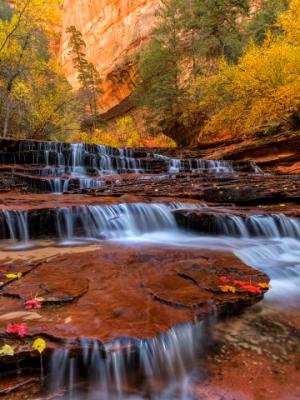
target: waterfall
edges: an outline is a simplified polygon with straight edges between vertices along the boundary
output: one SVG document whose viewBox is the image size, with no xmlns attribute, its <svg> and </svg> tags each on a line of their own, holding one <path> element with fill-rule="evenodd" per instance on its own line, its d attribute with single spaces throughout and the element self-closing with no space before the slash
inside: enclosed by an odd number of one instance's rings
<svg viewBox="0 0 300 400">
<path fill-rule="evenodd" d="M 14 241 L 20 241 L 24 243 L 24 244 L 28 244 L 29 240 L 28 217 L 27 211 L 13 211 L 5 210 L 1 212 L 3 215 L 5 224 L 9 234 L 8 236 L 9 240 Z"/>
<path fill-rule="evenodd" d="M 65 207 L 54 209 L 47 214 L 51 219 L 45 219 L 45 224 L 52 224 L 50 237 L 54 236 L 56 231 L 56 237 L 60 242 L 71 241 L 75 239 L 111 239 L 142 238 L 142 236 L 151 234 L 153 239 L 159 239 L 163 232 L 165 241 L 169 236 L 171 241 L 182 232 L 177 223 L 175 217 L 176 210 L 183 209 L 191 209 L 210 210 L 205 205 L 179 202 L 157 204 L 137 203 L 128 204 L 124 203 L 111 205 L 96 205 Z M 290 238 L 300 240 L 300 223 L 296 218 L 288 217 L 282 214 L 266 215 L 254 215 L 243 218 L 239 216 L 213 216 L 207 224 L 204 213 L 201 233 L 248 239 L 261 237 L 272 239 Z M 29 232 L 36 238 L 48 236 L 43 226 L 38 211 L 29 214 L 25 211 L 15 211 L 5 210 L 0 213 L 0 218 L 2 238 L 25 243 L 29 241 Z M 65 180 L 64 186 L 69 183 Z"/>
<path fill-rule="evenodd" d="M 185 324 L 174 328 L 161 336 L 148 340 L 119 339 L 110 344 L 102 345 L 95 340 L 81 339 L 81 354 L 71 356 L 70 350 L 66 349 L 55 350 L 52 356 L 50 366 L 50 392 L 55 393 L 63 388 L 67 389 L 66 399 L 78 400 L 82 398 L 89 399 L 101 399 L 105 400 L 116 399 L 122 400 L 127 399 L 141 399 L 151 394 L 151 398 L 169 399 L 175 397 L 184 400 L 189 398 L 188 385 L 189 374 L 197 365 L 197 360 L 208 346 L 211 325 L 214 318 L 210 320 Z M 130 395 L 130 387 L 137 387 L 140 391 L 142 397 Z M 84 387 L 78 385 L 81 379 L 84 383 Z M 152 396 L 161 392 L 158 397 Z M 75 381 L 78 387 L 74 387 Z"/>
<path fill-rule="evenodd" d="M 177 229 L 175 218 L 168 205 L 162 204 L 146 204 L 139 203 L 135 204 L 124 204 L 112 205 L 90 206 L 81 206 L 69 208 L 61 208 L 56 211 L 56 218 L 57 230 L 60 240 L 71 240 L 75 238 L 104 238 L 109 239 L 136 236 L 151 232 Z"/>
<path fill-rule="evenodd" d="M 284 214 L 276 214 L 272 215 L 255 215 L 244 218 L 237 216 L 215 216 L 215 224 L 214 231 L 219 234 L 228 236 L 232 236 L 244 238 L 256 237 L 275 238 L 282 238 L 286 237 L 300 239 L 300 222 L 294 218 L 285 216 Z"/>
</svg>

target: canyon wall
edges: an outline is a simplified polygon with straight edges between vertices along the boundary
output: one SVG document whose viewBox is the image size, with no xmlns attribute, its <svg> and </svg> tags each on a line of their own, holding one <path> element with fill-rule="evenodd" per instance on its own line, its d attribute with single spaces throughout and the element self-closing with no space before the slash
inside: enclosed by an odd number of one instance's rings
<svg viewBox="0 0 300 400">
<path fill-rule="evenodd" d="M 134 77 L 134 71 L 130 58 L 139 48 L 144 41 L 148 38 L 154 22 L 154 12 L 159 0 L 64 0 L 64 6 L 62 27 L 61 54 L 67 77 L 76 88 L 76 75 L 72 67 L 71 57 L 68 53 L 68 37 L 65 32 L 68 26 L 75 25 L 82 33 L 87 46 L 87 58 L 95 64 L 103 80 L 103 94 L 100 99 L 102 111 L 106 112 L 121 104 L 132 92 Z"/>
<path fill-rule="evenodd" d="M 160 0 L 64 0 L 61 42 L 61 54 L 63 65 L 65 66 L 66 76 L 75 88 L 77 84 L 76 75 L 72 65 L 71 57 L 68 53 L 68 36 L 66 32 L 67 27 L 74 25 L 80 30 L 87 45 L 87 57 L 97 68 L 103 80 L 103 94 L 99 100 L 102 111 L 108 118 L 117 116 L 127 111 L 131 105 L 127 100 L 134 87 L 134 70 L 131 58 L 148 38 L 155 22 L 154 14 Z M 252 0 L 252 10 L 256 9 L 261 4 L 261 0 Z"/>
</svg>

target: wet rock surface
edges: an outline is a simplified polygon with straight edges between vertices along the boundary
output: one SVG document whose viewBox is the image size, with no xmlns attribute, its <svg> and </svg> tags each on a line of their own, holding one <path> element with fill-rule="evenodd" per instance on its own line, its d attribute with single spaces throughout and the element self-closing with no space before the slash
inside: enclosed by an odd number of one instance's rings
<svg viewBox="0 0 300 400">
<path fill-rule="evenodd" d="M 201 318 L 218 310 L 231 312 L 234 308 L 238 309 L 246 305 L 250 305 L 261 299 L 262 294 L 257 296 L 242 290 L 235 293 L 221 293 L 219 276 L 225 275 L 232 279 L 242 279 L 254 283 L 269 281 L 265 275 L 247 267 L 233 256 L 225 253 L 214 254 L 203 251 L 160 250 L 155 248 L 129 249 L 106 245 L 94 252 L 63 256 L 28 267 L 28 271 L 22 279 L 6 282 L 0 293 L 1 303 L 0 325 L 2 333 L 8 321 L 5 315 L 19 311 L 23 311 L 22 307 L 14 308 L 12 303 L 6 306 L 4 299 L 14 299 L 20 305 L 34 296 L 42 299 L 43 306 L 39 318 L 31 322 L 29 335 L 46 335 L 60 340 L 69 339 L 76 340 L 83 337 L 97 339 L 102 342 L 111 341 L 119 337 L 130 337 L 140 339 L 146 339 L 159 335 L 174 326 L 191 320 L 196 317 Z M 59 309 L 51 308 L 56 305 L 60 305 Z M 24 320 L 21 316 L 16 323 Z"/>
</svg>

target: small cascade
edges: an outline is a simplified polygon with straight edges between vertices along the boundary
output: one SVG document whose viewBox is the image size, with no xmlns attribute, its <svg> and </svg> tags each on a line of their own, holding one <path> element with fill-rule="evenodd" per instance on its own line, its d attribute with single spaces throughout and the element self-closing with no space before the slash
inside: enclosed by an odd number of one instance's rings
<svg viewBox="0 0 300 400">
<path fill-rule="evenodd" d="M 217 160 L 196 160 L 196 168 L 192 171 L 196 172 L 200 172 L 204 173 L 207 172 L 214 175 L 223 174 L 234 174 L 235 172 L 233 165 L 231 161 Z"/>
<path fill-rule="evenodd" d="M 84 398 L 90 400 L 98 398 L 104 400 L 117 399 L 121 400 L 130 399 L 141 399 L 145 398 L 164 399 L 176 398 L 186 400 L 190 398 L 187 385 L 190 373 L 197 367 L 197 361 L 209 345 L 210 329 L 213 322 L 213 316 L 210 321 L 191 323 L 176 327 L 165 334 L 147 341 L 121 339 L 110 344 L 102 346 L 95 340 L 81 340 L 82 354 L 72 355 L 70 350 L 54 350 L 50 365 L 50 375 L 49 392 L 54 393 L 64 389 L 67 393 L 63 399 L 78 399 Z"/>
<path fill-rule="evenodd" d="M 294 218 L 285 216 L 284 214 L 275 214 L 273 215 L 255 215 L 244 218 L 237 216 L 219 216 L 215 217 L 215 226 L 213 227 L 214 233 L 229 236 L 244 238 L 258 237 L 273 238 L 291 238 L 300 239 L 300 222 Z"/>
<path fill-rule="evenodd" d="M 6 210 L 2 211 L 1 210 L 2 218 L 4 222 L 4 229 L 7 233 L 6 237 L 11 241 L 15 242 L 18 241 L 22 242 L 24 245 L 28 245 L 29 239 L 28 212 L 26 211 L 15 211 Z"/>
<path fill-rule="evenodd" d="M 107 239 L 131 237 L 135 237 L 150 232 L 171 230 L 177 228 L 175 218 L 169 207 L 163 204 L 144 204 L 139 203 L 135 204 L 124 204 L 112 205 L 90 206 L 81 206 L 69 208 L 61 208 L 56 211 L 56 220 L 58 236 L 61 241 L 70 241 L 76 238 L 94 238 Z"/>
</svg>

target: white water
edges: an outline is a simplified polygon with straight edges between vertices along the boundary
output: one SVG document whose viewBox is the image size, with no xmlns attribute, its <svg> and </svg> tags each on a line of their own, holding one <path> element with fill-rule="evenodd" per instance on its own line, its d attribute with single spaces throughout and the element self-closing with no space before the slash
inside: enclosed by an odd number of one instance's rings
<svg viewBox="0 0 300 400">
<path fill-rule="evenodd" d="M 129 149 L 121 148 L 112 148 L 108 146 L 100 145 L 89 145 L 81 143 L 70 144 L 55 142 L 20 142 L 19 151 L 15 157 L 15 163 L 20 163 L 32 165 L 43 166 L 42 170 L 34 172 L 44 176 L 49 176 L 49 188 L 52 193 L 57 194 L 67 193 L 69 180 L 65 175 L 74 180 L 79 180 L 79 189 L 87 189 L 93 187 L 98 187 L 102 185 L 101 176 L 106 175 L 129 173 L 143 174 L 147 168 L 147 162 L 145 159 L 136 157 L 135 152 Z M 153 154 L 149 153 L 147 158 L 155 158 L 164 161 L 166 165 L 160 172 L 163 172 L 168 167 L 168 174 L 174 174 L 182 172 L 189 172 L 212 175 L 233 175 L 237 174 L 232 162 L 224 160 L 184 159 L 172 158 L 158 154 Z M 263 174 L 261 170 L 255 163 L 251 163 L 250 166 L 253 174 Z"/>
<path fill-rule="evenodd" d="M 232 252 L 244 262 L 268 274 L 271 278 L 272 289 L 268 292 L 264 301 L 268 303 L 279 303 L 287 307 L 300 305 L 300 226 L 298 220 L 281 215 L 261 216 L 254 216 L 243 219 L 239 217 L 221 217 L 217 224 L 226 236 L 214 236 L 190 234 L 178 229 L 172 210 L 180 208 L 192 208 L 198 205 L 176 203 L 169 204 L 123 204 L 108 206 L 97 206 L 66 208 L 58 209 L 57 220 L 59 237 L 63 240 L 73 240 L 76 236 L 76 231 L 81 231 L 80 238 L 104 238 L 119 242 L 123 245 L 144 246 L 151 245 L 189 249 L 206 249 Z M 177 399 L 186 400 L 192 399 L 189 382 L 202 350 L 208 337 L 203 328 L 203 324 L 190 324 L 176 327 L 162 336 L 146 342 L 134 342 L 138 352 L 138 361 L 134 358 L 137 354 L 125 350 L 127 342 L 123 339 L 101 349 L 97 342 L 82 339 L 82 356 L 80 360 L 73 357 L 68 350 L 57 350 L 52 357 L 52 382 L 49 390 L 54 391 L 65 385 L 68 389 L 68 394 L 60 398 L 78 400 L 83 398 L 88 400 L 109 399 L 140 399 L 141 397 L 130 393 L 128 386 L 134 377 L 130 376 L 131 363 L 139 365 L 137 379 L 141 376 L 142 388 L 152 399 L 159 400 Z M 29 241 L 28 219 L 22 213 L 12 212 L 4 212 L 10 239 L 17 239 L 22 235 Z M 87 374 L 84 388 L 76 387 L 79 380 L 77 373 L 83 369 Z"/>
</svg>

